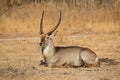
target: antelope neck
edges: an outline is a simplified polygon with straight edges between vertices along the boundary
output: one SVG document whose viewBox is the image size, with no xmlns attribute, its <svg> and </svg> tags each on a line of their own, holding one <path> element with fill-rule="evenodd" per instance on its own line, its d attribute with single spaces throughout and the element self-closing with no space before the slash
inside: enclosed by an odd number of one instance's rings
<svg viewBox="0 0 120 80">
<path fill-rule="evenodd" d="M 50 39 L 48 45 L 44 48 L 42 48 L 44 56 L 45 55 L 51 54 L 54 55 L 55 50 L 53 40 L 52 42 L 52 38 L 51 41 Z"/>
</svg>

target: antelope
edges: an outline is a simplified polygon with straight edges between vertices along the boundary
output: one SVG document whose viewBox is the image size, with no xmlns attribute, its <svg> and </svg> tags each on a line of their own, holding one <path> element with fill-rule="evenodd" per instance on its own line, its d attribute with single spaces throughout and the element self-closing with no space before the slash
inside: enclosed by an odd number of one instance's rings
<svg viewBox="0 0 120 80">
<path fill-rule="evenodd" d="M 53 32 L 57 29 L 61 22 L 62 13 L 60 10 L 60 16 L 59 20 L 57 24 L 53 29 L 46 33 L 43 32 L 43 22 L 44 10 L 42 13 L 40 24 L 40 42 L 39 44 L 41 48 L 43 57 L 46 65 L 48 67 L 85 67 L 98 66 L 99 68 L 100 64 L 99 59 L 95 53 L 95 51 L 94 53 L 91 49 L 77 46 L 68 46 L 64 47 L 60 46 L 54 46 L 53 40 L 52 39 L 56 34 L 57 33 L 56 31 L 53 35 Z M 43 62 L 42 60 L 41 62 Z"/>
</svg>

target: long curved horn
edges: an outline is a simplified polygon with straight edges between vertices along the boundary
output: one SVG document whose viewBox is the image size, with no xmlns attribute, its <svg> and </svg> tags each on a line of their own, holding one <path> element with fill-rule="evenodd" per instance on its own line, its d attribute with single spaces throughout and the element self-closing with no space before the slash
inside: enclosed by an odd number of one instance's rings
<svg viewBox="0 0 120 80">
<path fill-rule="evenodd" d="M 40 34 L 39 32 L 40 35 L 43 34 L 43 26 L 42 28 L 43 24 L 43 20 L 44 12 L 43 10 L 42 15 L 40 22 Z"/>
<path fill-rule="evenodd" d="M 50 35 L 56 30 L 61 22 L 62 12 L 60 10 L 60 17 L 58 22 L 56 26 L 51 30 L 46 34 Z"/>
</svg>

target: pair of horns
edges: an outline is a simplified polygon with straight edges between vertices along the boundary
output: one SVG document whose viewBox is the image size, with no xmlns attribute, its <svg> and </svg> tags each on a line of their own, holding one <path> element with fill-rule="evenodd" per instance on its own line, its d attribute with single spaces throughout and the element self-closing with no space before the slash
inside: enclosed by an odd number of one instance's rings
<svg viewBox="0 0 120 80">
<path fill-rule="evenodd" d="M 51 35 L 58 27 L 61 22 L 61 20 L 62 12 L 60 10 L 60 17 L 58 22 L 56 26 L 47 33 L 49 35 Z M 44 34 L 43 29 L 43 20 L 44 12 L 43 10 L 42 15 L 40 22 L 40 35 L 43 34 Z"/>
</svg>

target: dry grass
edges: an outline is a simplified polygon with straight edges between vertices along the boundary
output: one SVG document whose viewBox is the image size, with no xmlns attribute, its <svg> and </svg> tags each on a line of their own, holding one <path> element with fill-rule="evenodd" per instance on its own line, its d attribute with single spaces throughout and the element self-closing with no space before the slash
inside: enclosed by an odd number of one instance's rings
<svg viewBox="0 0 120 80">
<path fill-rule="evenodd" d="M 62 80 L 89 80 L 119 80 L 120 78 L 120 55 L 120 39 L 119 35 L 115 34 L 107 35 L 109 34 L 95 34 L 97 35 L 89 34 L 75 34 L 77 35 L 65 36 L 61 36 L 63 37 L 59 38 L 60 35 L 58 36 L 54 39 L 55 45 L 74 45 L 88 47 L 95 51 L 96 53 L 100 58 L 102 62 L 101 63 L 101 67 L 99 68 L 50 68 L 39 65 L 40 61 L 42 58 L 42 56 L 40 52 L 39 44 L 39 37 L 36 41 L 36 39 L 30 40 L 0 40 L 0 47 L 1 45 L 0 52 L 0 80 Z"/>
<path fill-rule="evenodd" d="M 59 5 L 48 4 L 42 5 L 44 4 L 33 6 L 35 5 L 31 4 L 29 5 L 17 6 L 13 7 L 5 14 L 0 17 L 0 34 L 2 33 L 2 35 L 0 35 L 0 69 L 0 80 L 119 80 L 120 78 L 120 34 L 119 36 L 120 30 L 119 15 L 119 10 L 117 8 L 116 10 L 104 9 L 102 8 L 98 10 L 93 10 L 93 12 L 88 11 L 83 9 L 79 9 L 75 7 L 71 8 L 70 8 L 66 5 L 62 6 L 64 5 L 59 4 Z M 44 8 L 45 12 L 44 23 L 44 31 L 46 32 L 50 30 L 57 22 L 59 17 L 59 12 L 61 9 L 63 13 L 62 22 L 58 30 L 60 31 L 58 33 L 54 40 L 55 44 L 56 45 L 60 45 L 69 46 L 71 45 L 87 47 L 92 49 L 100 57 L 101 61 L 101 67 L 99 68 L 50 68 L 40 65 L 39 66 L 40 61 L 42 58 L 42 56 L 40 52 L 39 41 L 39 37 L 38 39 L 24 40 L 2 40 L 1 38 L 20 37 L 24 37 L 28 36 L 32 37 L 35 36 L 39 36 L 39 22 L 41 14 Z M 116 14 L 115 11 L 118 11 L 118 15 L 114 15 L 112 14 Z"/>
<path fill-rule="evenodd" d="M 0 21 L 0 33 L 22 33 L 28 32 L 30 33 L 34 33 L 38 34 L 39 30 L 39 26 L 41 14 L 43 10 L 45 10 L 44 25 L 44 30 L 47 31 L 49 30 L 56 25 L 57 22 L 59 17 L 59 11 L 62 10 L 62 22 L 59 29 L 60 33 L 72 33 L 87 32 L 106 33 L 116 32 L 120 32 L 120 27 L 119 20 L 120 22 L 119 13 L 119 8 L 117 9 L 116 7 L 115 9 L 103 8 L 97 9 L 97 10 L 93 8 L 94 9 L 82 9 L 78 7 L 72 7 L 70 8 L 66 5 L 61 4 L 57 4 L 53 3 L 54 4 L 46 3 L 44 4 L 39 4 L 35 6 L 34 4 L 30 4 L 26 5 L 18 6 L 11 7 L 7 13 L 1 16 Z"/>
</svg>

